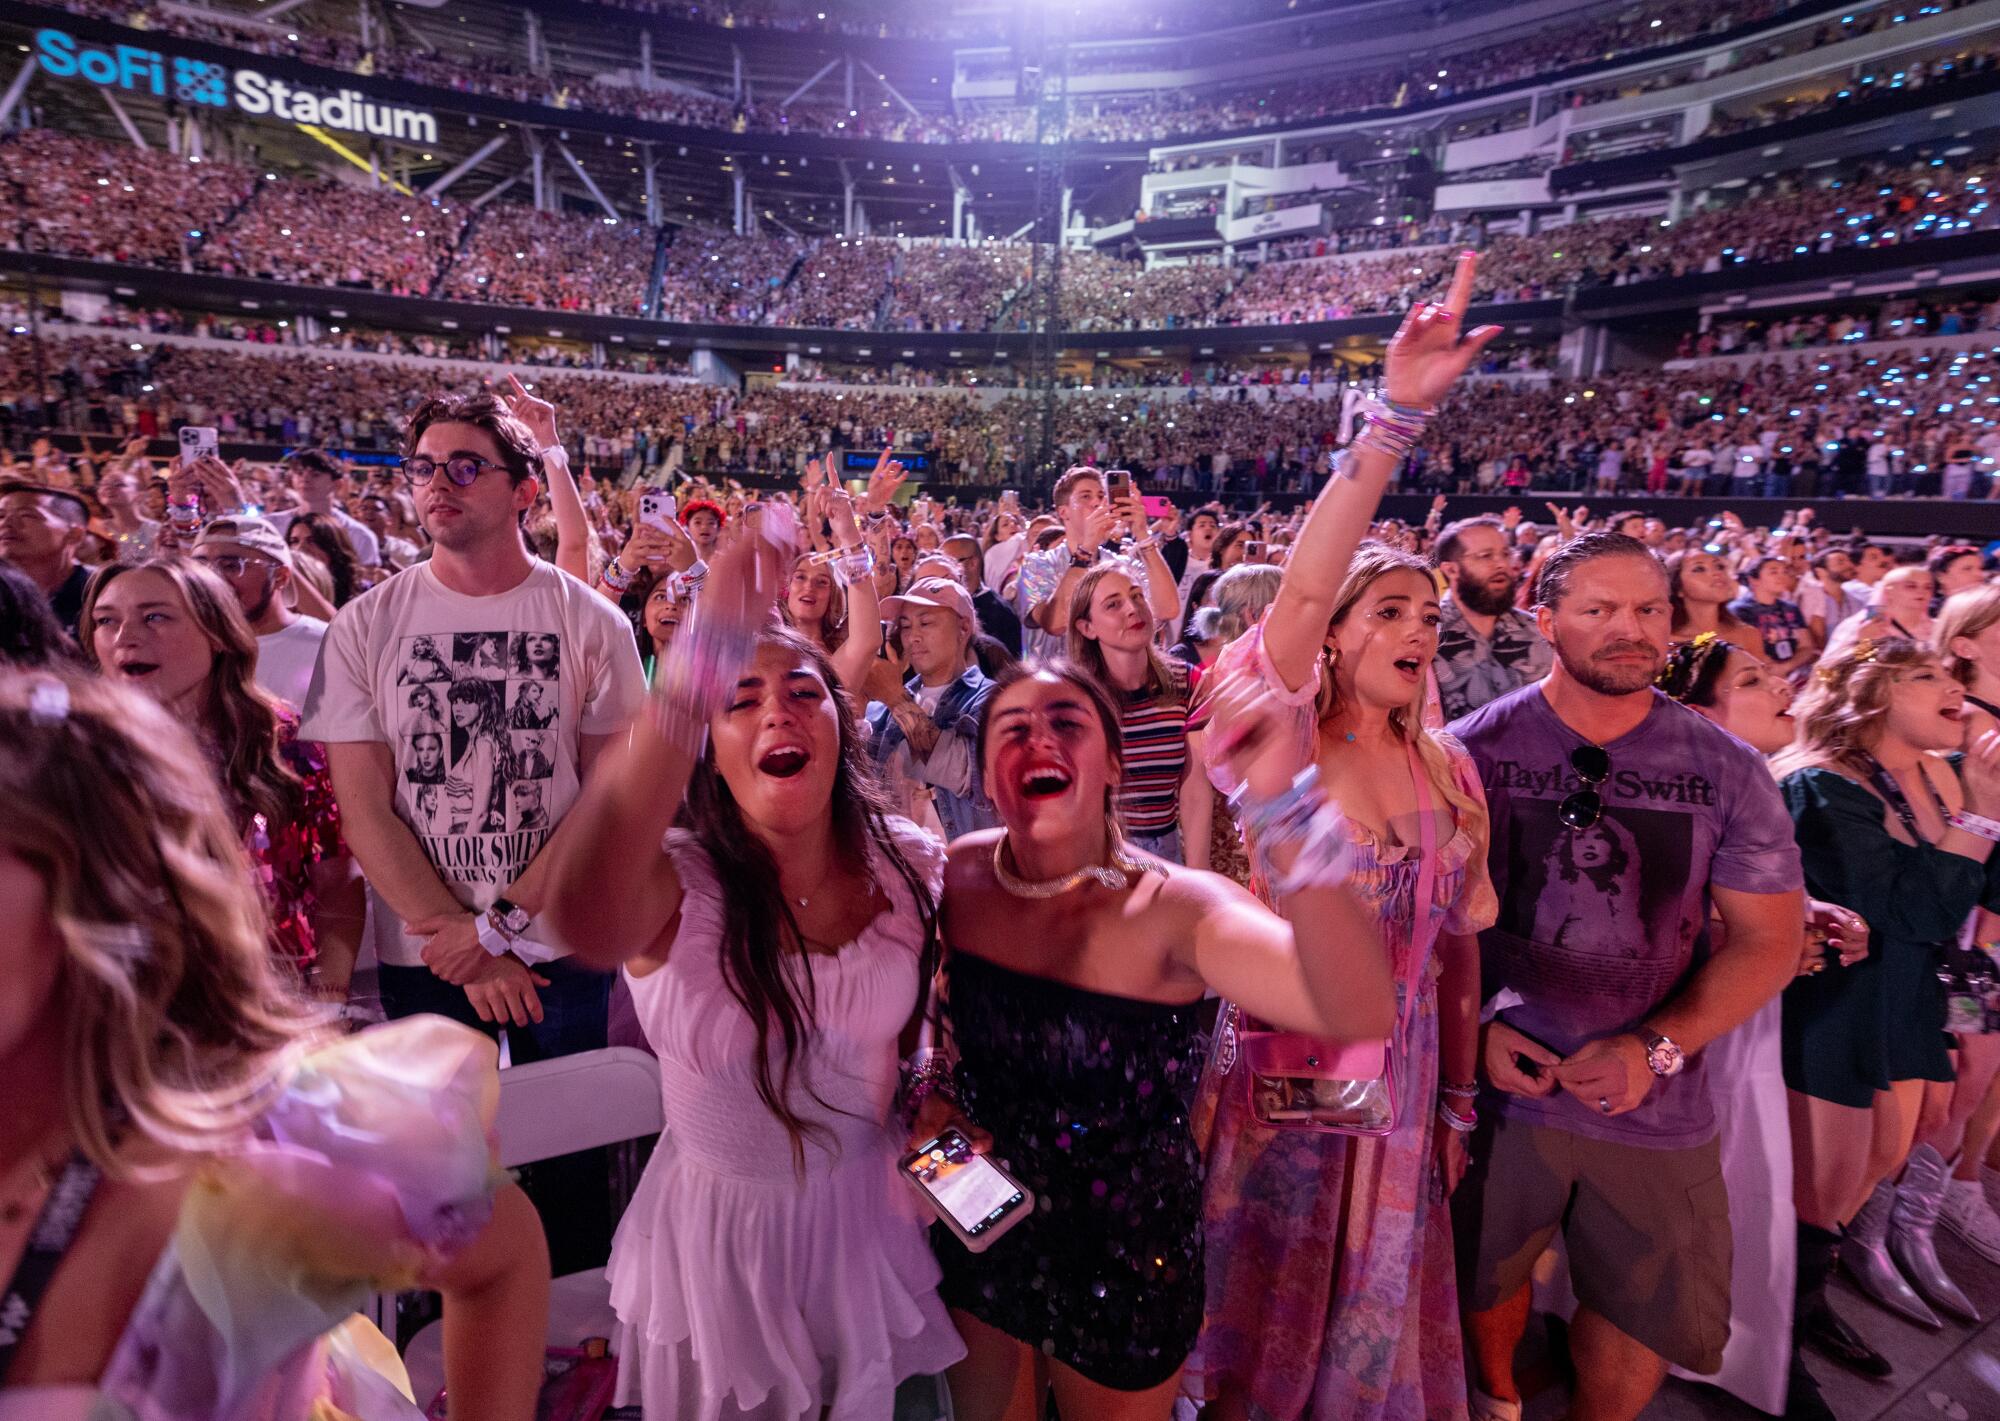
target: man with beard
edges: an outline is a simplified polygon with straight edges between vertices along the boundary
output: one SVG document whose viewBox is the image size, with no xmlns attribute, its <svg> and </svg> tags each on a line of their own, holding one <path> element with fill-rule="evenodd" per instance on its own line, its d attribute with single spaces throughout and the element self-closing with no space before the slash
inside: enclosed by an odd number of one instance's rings
<svg viewBox="0 0 2000 1421">
<path fill-rule="evenodd" d="M 329 623 L 300 613 L 289 606 L 286 594 L 292 578 L 292 551 L 273 525 L 258 517 L 219 518 L 205 525 L 190 554 L 229 584 L 259 641 L 255 678 L 259 686 L 297 710 L 303 704 Z"/>
<path fill-rule="evenodd" d="M 1508 533 L 1498 518 L 1478 517 L 1458 521 L 1443 529 L 1436 547 L 1437 566 L 1448 585 L 1443 600 L 1435 667 L 1443 716 L 1454 720 L 1548 673 L 1553 653 L 1530 616 L 1514 607 L 1519 581 L 1510 559 Z"/>
<path fill-rule="evenodd" d="M 1791 980 L 1802 952 L 1805 903 L 1793 824 L 1757 752 L 1655 689 L 1672 622 L 1667 574 L 1641 541 L 1601 531 L 1568 541 L 1543 564 L 1535 590 L 1537 626 L 1555 650 L 1550 673 L 1452 725 L 1480 770 L 1490 814 L 1489 868 L 1500 906 L 1496 925 L 1480 934 L 1484 1079 L 1469 1169 L 1453 1199 L 1476 1417 L 1520 1417 L 1513 1358 L 1530 1313 L 1530 1276 L 1536 1260 L 1561 1229 L 1578 1306 L 1570 1324 L 1574 1415 L 1629 1421 L 1645 1409 L 1671 1363 L 1701 1375 L 1718 1371 L 1730 1328 L 1732 1233 L 1703 1049 L 1757 1012 Z M 1595 844 L 1597 872 L 1562 871 Z M 1589 925 L 1543 942 L 1551 923 Z M 1608 897 L 1631 911 L 1602 912 Z"/>
</svg>

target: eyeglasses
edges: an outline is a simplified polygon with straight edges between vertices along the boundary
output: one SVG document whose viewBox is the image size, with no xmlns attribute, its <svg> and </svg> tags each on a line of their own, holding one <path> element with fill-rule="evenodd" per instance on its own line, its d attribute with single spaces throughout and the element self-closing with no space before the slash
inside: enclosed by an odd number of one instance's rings
<svg viewBox="0 0 2000 1421">
<path fill-rule="evenodd" d="M 238 555 L 216 555 L 204 556 L 197 554 L 190 559 L 229 578 L 239 577 L 248 569 L 259 565 L 265 559 Z"/>
<path fill-rule="evenodd" d="M 451 483 L 460 488 L 468 487 L 487 469 L 504 467 L 499 463 L 470 455 L 453 455 L 441 463 L 421 455 L 402 460 L 401 467 L 415 486 L 427 486 L 440 467 Z"/>
<path fill-rule="evenodd" d="M 1557 815 L 1560 821 L 1572 830 L 1578 831 L 1595 826 L 1602 817 L 1604 809 L 1603 800 L 1597 788 L 1608 779 L 1611 763 L 1608 753 L 1597 745 L 1583 745 L 1574 750 L 1569 757 L 1572 770 L 1588 786 L 1567 796 L 1558 806 Z"/>
</svg>

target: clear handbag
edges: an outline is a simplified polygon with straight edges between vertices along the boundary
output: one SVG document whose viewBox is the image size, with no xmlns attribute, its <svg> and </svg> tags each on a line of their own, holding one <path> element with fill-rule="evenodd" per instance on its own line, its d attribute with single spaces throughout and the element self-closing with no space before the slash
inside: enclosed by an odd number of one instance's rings
<svg viewBox="0 0 2000 1421">
<path fill-rule="evenodd" d="M 1378 1136 L 1390 1134 L 1403 1117 L 1398 1084 L 1406 1073 L 1399 1062 L 1416 1007 L 1431 938 L 1436 842 L 1430 781 L 1412 745 L 1406 743 L 1418 802 L 1420 859 L 1407 979 L 1399 984 L 1398 1022 L 1392 1037 L 1350 1042 L 1298 1033 L 1260 1029 L 1235 1003 L 1229 1006 L 1218 1038 L 1218 1070 L 1225 1074 L 1241 1061 L 1252 1119 L 1266 1128 Z"/>
</svg>

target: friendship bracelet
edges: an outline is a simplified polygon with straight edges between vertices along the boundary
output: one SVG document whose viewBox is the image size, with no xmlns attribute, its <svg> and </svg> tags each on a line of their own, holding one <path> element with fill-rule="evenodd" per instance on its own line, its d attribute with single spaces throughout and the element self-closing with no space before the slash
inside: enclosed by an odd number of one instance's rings
<svg viewBox="0 0 2000 1421">
<path fill-rule="evenodd" d="M 1470 1133 L 1476 1129 L 1478 1121 L 1476 1110 L 1462 1116 L 1441 1102 L 1436 1109 L 1441 1120 L 1454 1132 L 1463 1134 Z"/>
<path fill-rule="evenodd" d="M 1475 1082 L 1462 1084 L 1447 1082 L 1441 1082 L 1440 1089 L 1442 1095 L 1457 1099 L 1477 1099 L 1480 1090 Z"/>
<path fill-rule="evenodd" d="M 852 585 L 864 578 L 871 576 L 875 567 L 875 558 L 872 550 L 864 544 L 838 551 L 832 559 L 832 565 L 837 573 L 847 584 Z"/>
<path fill-rule="evenodd" d="M 603 584 L 613 590 L 622 593 L 631 589 L 636 580 L 636 574 L 626 572 L 618 560 L 614 558 L 607 563 L 600 579 Z"/>
<path fill-rule="evenodd" d="M 1266 799 L 1251 799 L 1241 787 L 1230 799 L 1231 807 L 1253 844 L 1253 865 L 1281 897 L 1316 888 L 1334 888 L 1343 885 L 1351 875 L 1355 853 L 1347 835 L 1345 818 L 1320 787 L 1317 766 L 1307 766 L 1287 790 Z M 1270 850 L 1281 845 L 1295 845 L 1296 853 L 1291 870 L 1280 874 L 1270 860 Z"/>
<path fill-rule="evenodd" d="M 1949 825 L 1991 842 L 2000 843 L 2000 821 L 1967 811 L 1961 810 L 1948 816 L 1947 821 Z"/>
</svg>

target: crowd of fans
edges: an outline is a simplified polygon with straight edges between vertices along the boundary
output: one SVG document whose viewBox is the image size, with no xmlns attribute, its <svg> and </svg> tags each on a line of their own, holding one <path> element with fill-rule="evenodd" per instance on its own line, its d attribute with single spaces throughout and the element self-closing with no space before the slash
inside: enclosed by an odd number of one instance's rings
<svg viewBox="0 0 2000 1421">
<path fill-rule="evenodd" d="M 2000 301 L 1974 298 L 1951 300 L 1896 300 L 1863 310 L 1821 312 L 1772 318 L 1712 322 L 1705 331 L 1685 333 L 1676 353 L 1682 359 L 1813 348 L 1829 345 L 1967 334 L 2000 326 Z"/>
<path fill-rule="evenodd" d="M 1828 495 L 1987 497 L 2000 466 L 2000 396 L 1991 395 L 1995 356 L 1985 350 L 1839 351 L 1736 368 L 1694 360 L 1665 369 L 1608 373 L 1585 381 L 1550 380 L 1545 349 L 1492 351 L 1478 363 L 1484 374 L 1536 377 L 1466 384 L 1401 474 L 1408 487 L 1442 491 L 1521 489 Z M 580 457 L 618 471 L 659 468 L 790 477 L 813 458 L 882 441 L 929 452 L 943 477 L 975 484 L 1019 479 L 1040 421 L 1033 399 L 976 397 L 978 386 L 1007 388 L 1010 372 L 991 367 L 941 390 L 935 378 L 857 380 L 807 365 L 780 387 L 736 393 L 708 385 L 550 372 L 536 386 L 562 396 Z M 53 397 L 46 413 L 53 426 L 116 436 L 163 436 L 180 424 L 217 425 L 227 441 L 296 443 L 316 437 L 347 448 L 385 448 L 401 415 L 397 392 L 441 376 L 392 359 L 331 361 L 299 349 L 246 353 L 64 333 L 49 328 L 43 361 Z M 1295 491 L 1322 473 L 1341 419 L 1340 387 L 1371 379 L 1368 368 L 1328 364 L 1296 370 L 1268 366 L 1072 372 L 1058 407 L 1057 440 L 1072 458 L 1137 468 L 1164 487 L 1188 492 Z M 18 335 L 0 342 L 0 415 L 18 429 L 40 424 L 29 341 Z M 814 390 L 815 383 L 869 384 L 867 391 Z M 1881 319 L 1914 323 L 1934 316 L 1885 312 Z"/>
<path fill-rule="evenodd" d="M 255 190 L 256 176 L 249 170 L 225 163 L 192 164 L 163 151 L 106 143 L 38 127 L 0 139 L 0 183 L 4 181 L 9 215 L 0 221 L 0 237 L 11 248 L 133 264 L 180 266 L 190 250 L 233 215 Z"/>
<path fill-rule="evenodd" d="M 193 248 L 193 265 L 204 271 L 321 286 L 364 288 L 404 296 L 427 296 L 454 255 L 466 220 L 464 206 L 334 181 L 267 180 L 258 183 L 249 201 L 217 229 L 205 231 Z"/>
<path fill-rule="evenodd" d="M 8 1403 L 163 1408 L 236 1391 L 362 1421 L 411 1416 L 422 1349 L 351 1314 L 356 1296 L 429 1286 L 444 1317 L 443 1392 L 461 1417 L 531 1421 L 568 1379 L 661 1421 L 753 1389 L 791 1419 L 1004 1411 L 1012 1380 L 1143 1421 L 1198 1407 L 1333 1416 L 1393 1395 L 1413 1414 L 1519 1417 L 1524 1386 L 1583 1415 L 1641 1415 L 1674 1365 L 1775 1416 L 1836 1421 L 1809 1358 L 1893 1376 L 1869 1302 L 1931 1330 L 1981 1316 L 1959 1283 L 2000 1265 L 2000 1222 L 1987 1177 L 2000 1109 L 2000 592 L 1988 554 L 1938 535 L 1891 550 L 1793 508 L 1767 526 L 1566 509 L 1410 524 L 1377 516 L 1396 475 L 1515 417 L 1508 383 L 1461 384 L 1493 335 L 1463 333 L 1478 258 L 1463 257 L 1445 301 L 1404 323 L 1358 433 L 1335 430 L 1322 398 L 1135 392 L 1068 402 L 1065 472 L 1051 489 L 942 500 L 904 491 L 909 413 L 959 466 L 983 415 L 968 397 L 720 389 L 564 375 L 452 393 L 431 366 L 138 345 L 66 340 L 63 394 L 106 422 L 130 379 L 176 417 L 229 420 L 257 363 L 339 414 L 286 423 L 282 459 L 154 458 L 142 438 L 60 453 L 35 425 L 0 431 L 0 858 L 10 899 Z M 1649 372 L 1541 392 L 1537 433 L 1701 439 L 1702 410 L 1736 443 L 1725 491 L 1767 493 L 1785 430 L 1859 425 L 1944 445 L 1992 422 L 1976 353 L 1884 363 L 1832 351 L 1826 360 Z M 642 1181 L 592 1153 L 500 1166 L 591 1110 L 614 1043 L 651 1055 L 662 1120 Z M 1166 464 L 1310 463 L 1312 500 L 1149 507 Z M 553 1277 L 604 1267 L 618 1326 L 592 1347 L 545 1357 Z M 365 389 L 400 464 L 314 448 L 354 434 L 338 382 Z M 1565 1358 L 1536 1383 L 1517 1354 L 1538 1309 Z M 637 455 L 650 488 L 571 471 L 581 456 Z M 754 493 L 714 472 L 769 463 L 793 476 Z M 566 1057 L 530 1100 L 495 1076 Z M 658 422 L 682 430 L 663 469 L 640 448 Z M 21 342 L 4 342 L 0 390 L 20 389 Z M 1836 1254 L 1856 1293 L 1828 1294 Z"/>
<path fill-rule="evenodd" d="M 469 221 L 463 206 L 333 183 L 285 181 L 32 130 L 0 141 L 0 167 L 19 195 L 7 241 L 36 250 L 330 285 L 538 305 L 550 310 L 642 311 L 654 253 L 652 228 L 494 204 Z M 1412 238 L 1455 237 L 1492 255 L 1475 295 L 1492 303 L 1557 297 L 1578 286 L 1652 281 L 1856 247 L 1878 248 L 1990 228 L 2000 219 L 1989 197 L 1990 152 L 1861 162 L 1841 169 L 1781 173 L 1675 217 L 1635 216 L 1588 220 L 1531 234 L 1481 235 L 1476 225 L 1406 224 Z M 749 238 L 680 228 L 669 238 L 658 311 L 663 319 L 892 330 L 1025 329 L 1026 245 L 989 242 L 965 247 L 881 238 Z M 1400 309 L 1443 281 L 1456 248 L 1449 242 L 1376 252 L 1345 232 L 1243 253 L 1247 267 L 1197 260 L 1148 267 L 1087 248 L 1065 251 L 1062 313 L 1076 331 L 1299 323 Z M 160 210 L 170 188 L 183 215 L 167 223 Z M 176 182 L 189 173 L 193 200 Z"/>
<path fill-rule="evenodd" d="M 602 314 L 631 315 L 643 312 L 657 246 L 656 232 L 644 224 L 536 210 L 525 205 L 493 203 L 479 213 L 437 294 L 441 297 Z"/>
<path fill-rule="evenodd" d="M 790 237 L 741 237 L 686 227 L 678 232 L 666 252 L 658 315 L 665 320 L 762 324 L 808 244 Z"/>
</svg>

